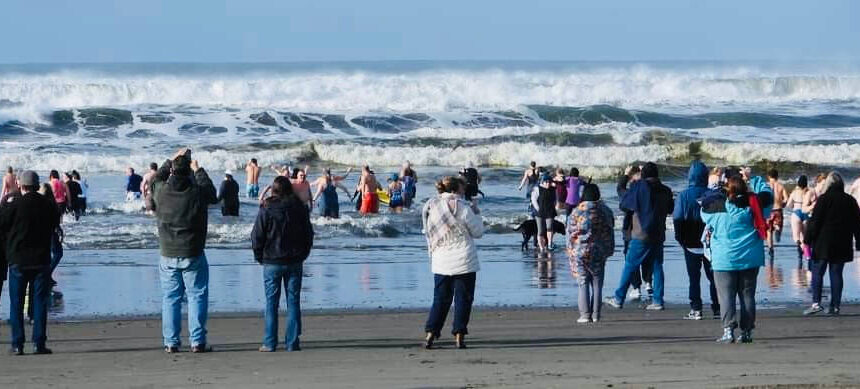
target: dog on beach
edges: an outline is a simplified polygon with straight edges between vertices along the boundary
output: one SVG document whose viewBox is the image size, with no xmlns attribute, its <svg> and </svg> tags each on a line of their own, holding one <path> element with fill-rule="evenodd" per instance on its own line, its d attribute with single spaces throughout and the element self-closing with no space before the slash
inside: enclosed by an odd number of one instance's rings
<svg viewBox="0 0 860 389">
<path fill-rule="evenodd" d="M 524 252 L 527 249 L 528 241 L 532 239 L 534 240 L 534 245 L 536 248 L 538 244 L 537 229 L 537 225 L 535 219 L 531 219 L 523 222 L 514 229 L 514 231 L 520 231 L 523 237 L 521 248 Z M 553 220 L 552 224 L 553 232 L 564 235 L 566 232 L 565 225 L 557 220 Z"/>
</svg>

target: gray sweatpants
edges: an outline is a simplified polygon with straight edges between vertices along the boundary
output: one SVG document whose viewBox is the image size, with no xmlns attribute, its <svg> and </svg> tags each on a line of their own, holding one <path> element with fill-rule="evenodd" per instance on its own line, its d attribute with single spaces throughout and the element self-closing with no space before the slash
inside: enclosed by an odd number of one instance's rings
<svg viewBox="0 0 860 389">
<path fill-rule="evenodd" d="M 741 330 L 751 330 L 755 328 L 756 305 L 755 294 L 759 267 L 736 271 L 713 271 L 721 309 L 723 328 L 738 329 L 738 323 Z M 736 308 L 736 300 L 740 301 L 740 320 L 737 319 Z"/>
<path fill-rule="evenodd" d="M 579 265 L 578 272 L 578 282 L 579 286 L 578 303 L 578 308 L 581 316 L 591 316 L 592 320 L 599 320 L 600 316 L 602 300 L 602 290 L 605 273 L 602 270 L 596 275 L 589 272 L 583 267 Z"/>
</svg>

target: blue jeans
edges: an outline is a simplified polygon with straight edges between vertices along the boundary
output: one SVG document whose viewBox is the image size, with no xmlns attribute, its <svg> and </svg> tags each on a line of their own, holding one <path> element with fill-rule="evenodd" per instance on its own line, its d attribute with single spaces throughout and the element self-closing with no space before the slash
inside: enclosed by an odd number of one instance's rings
<svg viewBox="0 0 860 389">
<path fill-rule="evenodd" d="M 829 269 L 829 274 L 831 291 L 830 308 L 840 308 L 843 285 L 843 275 L 844 263 L 829 263 L 825 260 L 809 260 L 812 271 L 811 287 L 813 296 L 813 302 L 820 304 L 822 299 L 822 294 L 824 273 Z"/>
<path fill-rule="evenodd" d="M 11 347 L 23 347 L 25 341 L 24 322 L 24 302 L 28 283 L 32 285 L 34 293 L 31 303 L 34 311 L 32 342 L 37 347 L 44 347 L 47 339 L 46 331 L 48 304 L 51 289 L 50 282 L 50 267 L 47 265 L 40 269 L 21 269 L 16 265 L 9 265 L 10 324 L 12 328 L 11 337 Z"/>
<path fill-rule="evenodd" d="M 703 306 L 701 294 L 701 273 L 703 268 L 706 277 L 710 285 L 710 289 L 711 307 L 713 312 L 720 312 L 718 295 L 710 262 L 705 258 L 703 254 L 690 253 L 687 249 L 682 248 L 684 252 L 687 271 L 689 278 L 689 297 L 691 309 L 701 311 Z"/>
<path fill-rule="evenodd" d="M 51 274 L 55 270 L 58 265 L 63 257 L 64 253 L 63 249 L 62 244 L 59 239 L 59 235 L 56 231 L 52 234 L 51 247 Z"/>
<path fill-rule="evenodd" d="M 441 334 L 441 329 L 444 324 L 453 300 L 455 307 L 452 334 L 468 334 L 467 328 L 470 317 L 474 296 L 476 272 L 452 276 L 434 274 L 434 300 L 425 327 L 425 332 L 433 333 L 438 338 Z"/>
<path fill-rule="evenodd" d="M 180 346 L 181 318 L 181 312 L 183 297 L 187 297 L 188 305 L 188 323 L 191 346 L 206 345 L 206 325 L 208 314 L 208 298 L 209 268 L 205 253 L 198 257 L 161 257 L 160 264 L 160 276 L 163 295 L 162 308 L 162 329 L 165 346 Z"/>
<path fill-rule="evenodd" d="M 302 329 L 301 322 L 300 293 L 302 285 L 303 267 L 302 263 L 284 265 L 264 264 L 263 269 L 264 284 L 266 297 L 265 320 L 265 331 L 263 339 L 263 345 L 274 350 L 278 343 L 278 315 L 282 284 L 285 290 L 287 306 L 287 322 L 285 338 L 285 346 L 288 351 L 295 351 L 300 349 L 299 338 Z"/>
<path fill-rule="evenodd" d="M 631 239 L 626 257 L 625 258 L 625 265 L 621 275 L 620 285 L 615 292 L 615 298 L 619 303 L 623 305 L 627 291 L 630 285 L 632 276 L 642 263 L 647 261 L 651 261 L 653 266 L 653 303 L 659 305 L 663 305 L 664 290 L 663 259 L 663 242 L 651 243 L 636 239 Z"/>
</svg>

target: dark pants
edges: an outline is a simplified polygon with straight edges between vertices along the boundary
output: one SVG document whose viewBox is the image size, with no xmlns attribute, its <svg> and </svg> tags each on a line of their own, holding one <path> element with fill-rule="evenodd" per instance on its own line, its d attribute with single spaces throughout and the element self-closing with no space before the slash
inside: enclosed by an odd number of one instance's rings
<svg viewBox="0 0 860 389">
<path fill-rule="evenodd" d="M 830 308 L 839 308 L 841 304 L 841 300 L 843 285 L 843 273 L 844 263 L 829 263 L 825 260 L 810 260 L 812 275 L 811 285 L 813 297 L 813 302 L 820 304 L 822 297 L 823 282 L 824 274 L 829 266 L 829 273 L 831 292 Z"/>
<path fill-rule="evenodd" d="M 703 254 L 698 254 L 692 253 L 684 249 L 687 272 L 689 277 L 689 297 L 691 309 L 701 311 L 703 304 L 701 296 L 701 271 L 703 267 L 705 275 L 710 285 L 710 293 L 712 312 L 720 312 L 718 295 L 710 262 L 705 258 Z"/>
<path fill-rule="evenodd" d="M 653 261 L 650 259 L 646 259 L 634 272 L 631 277 L 631 286 L 636 289 L 639 289 L 642 285 L 643 282 L 651 284 L 653 280 Z M 628 242 L 628 248 L 629 246 L 629 240 Z"/>
<path fill-rule="evenodd" d="M 470 317 L 474 294 L 476 279 L 476 272 L 451 276 L 434 274 L 434 299 L 425 327 L 425 332 L 433 333 L 438 338 L 441 334 L 441 330 L 447 317 L 448 312 L 453 300 L 455 307 L 452 334 L 468 334 L 467 328 Z"/>
<path fill-rule="evenodd" d="M 33 298 L 30 303 L 34 309 L 32 342 L 37 347 L 44 347 L 47 339 L 46 331 L 48 304 L 50 289 L 50 269 L 48 265 L 40 269 L 21 269 L 16 265 L 9 265 L 10 323 L 12 328 L 11 337 L 11 347 L 23 347 L 25 341 L 24 324 L 24 301 L 28 283 L 32 285 L 34 292 Z"/>
<path fill-rule="evenodd" d="M 736 271 L 714 271 L 714 275 L 721 304 L 722 324 L 724 328 L 736 329 L 739 321 L 741 330 L 747 331 L 755 328 L 755 318 L 756 314 L 755 295 L 759 267 L 754 268 Z M 736 300 L 740 301 L 740 320 L 738 321 L 736 310 Z"/>
</svg>

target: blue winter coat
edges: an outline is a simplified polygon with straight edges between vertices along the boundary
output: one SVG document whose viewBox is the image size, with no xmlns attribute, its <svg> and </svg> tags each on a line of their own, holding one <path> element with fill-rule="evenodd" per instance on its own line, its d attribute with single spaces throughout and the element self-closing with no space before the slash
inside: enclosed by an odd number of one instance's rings
<svg viewBox="0 0 860 389">
<path fill-rule="evenodd" d="M 704 230 L 705 226 L 700 215 L 701 211 L 701 206 L 698 200 L 703 197 L 708 190 L 707 186 L 709 172 L 707 166 L 700 161 L 696 160 L 691 165 L 688 176 L 689 180 L 689 187 L 685 190 L 679 193 L 675 201 L 673 217 L 675 238 L 682 247 L 687 248 L 702 248 L 701 236 Z"/>
<path fill-rule="evenodd" d="M 753 225 L 753 215 L 751 209 L 747 206 L 739 207 L 731 202 L 727 201 L 724 195 L 718 193 L 709 196 L 703 201 L 701 216 L 707 228 L 711 233 L 710 242 L 712 267 L 714 271 L 738 271 L 764 266 L 764 242 L 759 236 Z M 754 177 L 750 180 L 749 189 L 756 194 L 763 209 L 763 218 L 768 219 L 772 207 L 773 195 L 770 186 L 760 177 Z"/>
</svg>

